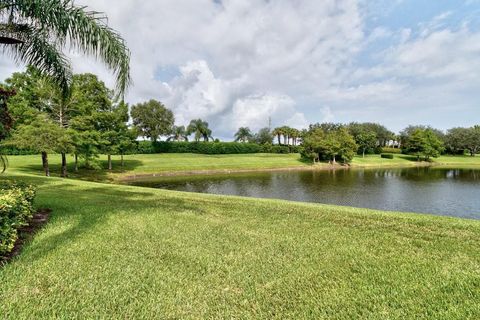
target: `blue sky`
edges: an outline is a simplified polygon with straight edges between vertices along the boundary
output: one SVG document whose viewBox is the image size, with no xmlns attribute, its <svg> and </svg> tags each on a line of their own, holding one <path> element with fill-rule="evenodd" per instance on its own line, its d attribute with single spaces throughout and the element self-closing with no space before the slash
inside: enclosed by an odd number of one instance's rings
<svg viewBox="0 0 480 320">
<path fill-rule="evenodd" d="M 439 0 L 296 0 L 257 1 L 235 0 L 146 0 L 142 1 L 120 0 L 113 7 L 108 0 L 83 0 L 79 2 L 108 15 L 110 25 L 123 35 L 132 51 L 132 74 L 134 82 L 126 99 L 132 104 L 152 98 L 160 100 L 173 110 L 178 124 L 187 124 L 192 118 L 202 118 L 209 122 L 216 137 L 230 139 L 239 126 L 249 126 L 255 131 L 267 125 L 270 117 L 274 126 L 285 124 L 300 128 L 314 122 L 331 121 L 335 122 L 368 121 L 381 123 L 396 132 L 410 124 L 426 124 L 442 129 L 458 126 L 468 126 L 480 123 L 480 0 L 451 1 Z M 109 84 L 113 84 L 111 74 L 91 58 L 71 53 L 76 72 L 96 72 Z M 11 61 L 6 58 L 0 62 L 0 74 L 6 76 L 13 70 Z"/>
</svg>

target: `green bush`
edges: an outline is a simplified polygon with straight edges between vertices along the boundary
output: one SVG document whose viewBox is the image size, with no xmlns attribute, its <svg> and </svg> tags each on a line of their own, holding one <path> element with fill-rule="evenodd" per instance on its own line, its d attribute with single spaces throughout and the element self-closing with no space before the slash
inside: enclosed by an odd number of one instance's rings
<svg viewBox="0 0 480 320">
<path fill-rule="evenodd" d="M 402 150 L 399 148 L 393 148 L 387 147 L 383 147 L 382 149 L 381 147 L 381 152 L 383 153 L 400 154 L 402 153 Z"/>
<path fill-rule="evenodd" d="M 13 146 L 1 146 L 0 149 L 0 153 L 4 155 L 32 155 L 37 154 L 37 153 L 30 150 L 20 149 L 17 148 Z"/>
<path fill-rule="evenodd" d="M 33 215 L 33 208 L 32 204 L 35 196 L 35 190 L 34 186 L 4 181 L 0 183 L 0 257 L 10 252 L 13 248 L 15 243 L 18 238 L 18 229 L 21 227 L 26 225 Z"/>
<path fill-rule="evenodd" d="M 153 143 L 149 141 L 139 141 L 137 149 L 137 153 L 143 154 L 164 153 L 187 153 L 210 154 L 237 154 L 260 153 L 276 153 L 287 154 L 293 152 L 299 152 L 299 146 L 289 146 L 265 144 L 261 145 L 253 143 L 225 142 L 157 142 Z"/>
<path fill-rule="evenodd" d="M 389 159 L 393 159 L 394 157 L 394 155 L 390 153 L 382 153 L 381 156 L 381 158 Z"/>
</svg>

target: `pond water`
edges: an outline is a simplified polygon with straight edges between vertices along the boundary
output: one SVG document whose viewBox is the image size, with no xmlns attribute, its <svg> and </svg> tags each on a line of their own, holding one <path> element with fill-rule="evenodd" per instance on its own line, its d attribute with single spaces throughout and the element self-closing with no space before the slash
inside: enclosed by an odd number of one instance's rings
<svg viewBox="0 0 480 320">
<path fill-rule="evenodd" d="M 298 171 L 211 175 L 172 177 L 142 178 L 129 182 L 134 185 L 183 191 L 265 198 L 273 198 L 307 202 L 311 202 L 387 210 L 426 213 L 480 219 L 480 170 L 468 169 L 451 169 L 428 167 L 402 169 L 362 169 L 319 171 Z"/>
</svg>

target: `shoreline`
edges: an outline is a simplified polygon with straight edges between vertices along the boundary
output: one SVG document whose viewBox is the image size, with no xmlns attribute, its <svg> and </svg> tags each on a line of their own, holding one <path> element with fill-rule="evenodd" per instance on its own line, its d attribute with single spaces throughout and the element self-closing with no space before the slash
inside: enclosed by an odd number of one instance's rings
<svg viewBox="0 0 480 320">
<path fill-rule="evenodd" d="M 247 169 L 204 169 L 196 170 L 174 171 L 170 171 L 150 173 L 146 173 L 132 174 L 117 178 L 114 180 L 121 182 L 133 181 L 138 179 L 160 177 L 171 177 L 192 176 L 232 174 L 240 173 L 271 172 L 305 171 L 332 171 L 339 170 L 362 169 L 380 169 L 385 168 L 392 169 L 396 169 L 420 167 L 453 167 L 455 168 L 462 167 L 454 164 L 440 163 L 430 163 L 422 161 L 418 163 L 413 163 L 410 165 L 405 164 L 379 165 L 347 165 L 323 163 L 320 165 L 317 164 L 308 166 L 269 168 Z M 478 167 L 480 170 L 480 165 Z"/>
</svg>

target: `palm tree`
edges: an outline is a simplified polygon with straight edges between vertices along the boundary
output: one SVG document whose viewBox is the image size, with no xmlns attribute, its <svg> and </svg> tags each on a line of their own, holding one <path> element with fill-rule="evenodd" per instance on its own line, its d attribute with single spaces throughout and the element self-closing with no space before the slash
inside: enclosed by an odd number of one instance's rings
<svg viewBox="0 0 480 320">
<path fill-rule="evenodd" d="M 237 141 L 245 142 L 249 141 L 252 137 L 253 136 L 251 130 L 247 127 L 240 127 L 236 133 L 235 134 L 235 141 L 239 142 Z"/>
<path fill-rule="evenodd" d="M 184 126 L 173 126 L 172 133 L 172 135 L 166 140 L 169 141 L 188 141 L 188 135 L 186 130 Z"/>
<path fill-rule="evenodd" d="M 282 129 L 284 139 L 284 143 L 285 145 L 289 145 L 289 140 L 291 128 L 287 126 L 283 126 Z"/>
<path fill-rule="evenodd" d="M 279 127 L 275 128 L 272 132 L 273 135 L 277 136 L 278 144 L 281 145 L 281 141 L 280 138 L 284 133 L 284 128 L 282 127 Z"/>
<path fill-rule="evenodd" d="M 194 138 L 197 143 L 202 137 L 204 141 L 208 142 L 210 138 L 213 139 L 212 135 L 212 131 L 208 128 L 209 123 L 200 119 L 195 119 L 197 120 L 191 120 L 191 121 L 187 128 L 187 135 L 194 134 Z"/>
<path fill-rule="evenodd" d="M 0 44 L 16 61 L 35 66 L 43 75 L 51 77 L 60 88 L 67 94 L 72 75 L 70 61 L 62 51 L 62 47 L 68 44 L 76 49 L 101 59 L 112 70 L 116 77 L 118 93 L 123 94 L 130 82 L 130 73 L 129 69 L 130 53 L 123 39 L 112 29 L 107 24 L 106 16 L 101 13 L 85 10 L 84 6 L 76 6 L 73 0 L 0 0 Z"/>
<path fill-rule="evenodd" d="M 293 145 L 296 146 L 297 144 L 297 140 L 300 136 L 300 131 L 298 129 L 292 128 L 290 130 L 290 136 L 292 139 Z"/>
</svg>

